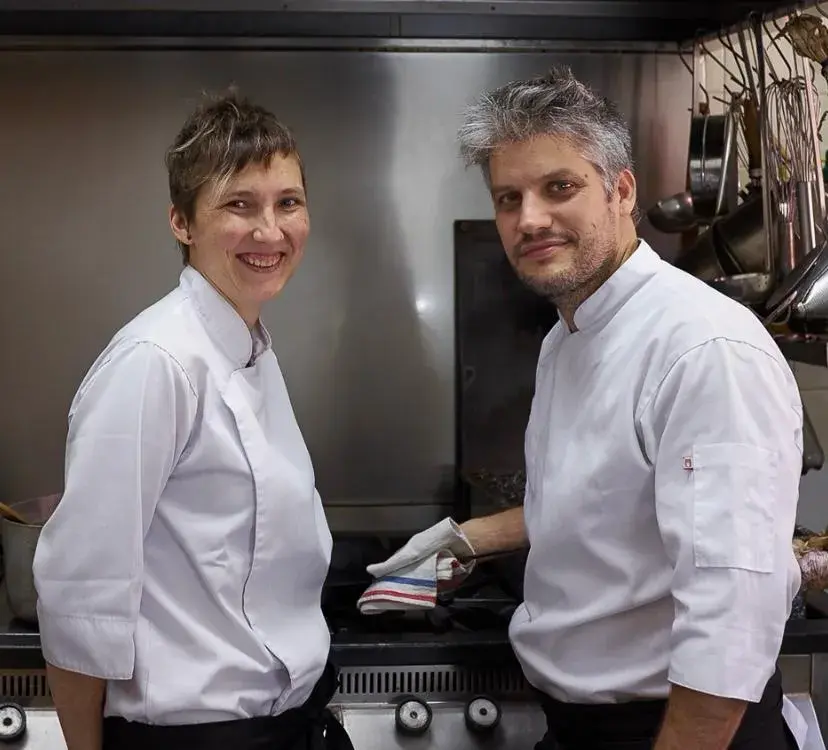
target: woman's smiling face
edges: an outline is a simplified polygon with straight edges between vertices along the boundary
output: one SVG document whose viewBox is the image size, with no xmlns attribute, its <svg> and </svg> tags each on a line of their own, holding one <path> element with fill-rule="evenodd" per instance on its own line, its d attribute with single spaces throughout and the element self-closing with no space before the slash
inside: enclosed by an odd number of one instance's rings
<svg viewBox="0 0 828 750">
<path fill-rule="evenodd" d="M 310 227 L 302 169 L 298 157 L 277 154 L 266 163 L 250 164 L 230 178 L 225 184 L 205 186 L 198 196 L 191 222 L 173 207 L 170 211 L 170 223 L 175 237 L 189 247 L 189 263 L 204 276 L 235 308 L 250 327 L 257 322 L 262 304 L 279 293 L 296 270 L 302 258 Z"/>
</svg>

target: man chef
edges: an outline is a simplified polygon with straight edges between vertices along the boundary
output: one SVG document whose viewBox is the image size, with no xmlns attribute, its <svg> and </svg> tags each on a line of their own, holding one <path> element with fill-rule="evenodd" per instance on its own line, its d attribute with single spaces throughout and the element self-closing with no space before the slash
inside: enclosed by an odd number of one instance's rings
<svg viewBox="0 0 828 750">
<path fill-rule="evenodd" d="M 467 164 L 480 166 L 491 194 L 499 235 L 514 270 L 527 286 L 556 305 L 561 318 L 542 343 L 525 446 L 527 484 L 524 507 L 467 522 L 459 528 L 477 555 L 529 545 L 524 600 L 511 621 L 510 637 L 527 679 L 538 689 L 549 727 L 538 750 L 782 750 L 797 746 L 785 719 L 777 660 L 784 629 L 801 577 L 792 549 L 802 452 L 802 410 L 797 384 L 777 346 L 753 312 L 664 261 L 636 233 L 636 182 L 632 169 L 630 132 L 616 106 L 576 79 L 568 68 L 554 68 L 547 76 L 512 83 L 484 94 L 468 109 L 458 138 Z"/>
</svg>

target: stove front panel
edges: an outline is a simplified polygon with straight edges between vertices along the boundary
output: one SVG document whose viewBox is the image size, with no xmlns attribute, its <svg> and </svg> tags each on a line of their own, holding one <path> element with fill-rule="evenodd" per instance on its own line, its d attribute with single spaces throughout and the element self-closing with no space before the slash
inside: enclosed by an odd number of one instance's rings
<svg viewBox="0 0 828 750">
<path fill-rule="evenodd" d="M 430 702 L 431 718 L 429 727 L 420 735 L 407 734 L 397 728 L 396 706 L 387 704 L 358 704 L 332 707 L 336 716 L 344 725 L 356 750 L 479 750 L 483 748 L 490 750 L 532 750 L 546 731 L 545 717 L 538 706 L 530 702 L 505 702 L 499 704 L 500 722 L 492 731 L 473 731 L 467 727 L 465 717 L 466 701 Z"/>
<path fill-rule="evenodd" d="M 513 657 L 499 665 L 481 663 L 476 666 L 441 665 L 345 667 L 340 672 L 340 685 L 331 707 L 350 735 L 355 750 L 470 750 L 478 748 L 520 750 L 532 750 L 546 731 L 545 718 Z"/>
</svg>

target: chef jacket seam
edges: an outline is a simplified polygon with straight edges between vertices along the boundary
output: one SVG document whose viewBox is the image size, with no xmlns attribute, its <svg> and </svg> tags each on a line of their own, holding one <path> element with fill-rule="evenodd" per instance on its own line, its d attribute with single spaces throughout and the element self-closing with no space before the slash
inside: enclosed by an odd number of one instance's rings
<svg viewBox="0 0 828 750">
<path fill-rule="evenodd" d="M 181 372 L 185 379 L 192 395 L 198 400 L 198 394 L 196 389 L 193 384 L 189 374 L 186 368 L 176 356 L 171 351 L 152 340 L 144 338 L 139 339 L 135 339 L 136 343 L 144 343 L 152 346 L 170 358 Z"/>
<path fill-rule="evenodd" d="M 50 618 L 54 620 L 58 619 L 69 620 L 77 620 L 89 622 L 112 622 L 130 624 L 134 624 L 137 618 L 128 618 L 113 616 L 66 614 L 59 613 L 47 610 Z"/>
<path fill-rule="evenodd" d="M 127 348 L 136 348 L 141 345 L 147 345 L 152 347 L 168 357 L 177 367 L 185 379 L 188 387 L 193 396 L 198 400 L 198 394 L 194 385 L 186 368 L 175 355 L 166 348 L 151 339 L 150 338 L 135 338 L 125 339 L 124 344 L 131 345 Z M 104 370 L 110 366 L 116 355 L 122 353 L 118 351 L 119 347 L 116 346 L 113 350 L 100 365 L 94 379 L 97 379 Z M 83 390 L 89 390 L 88 387 Z M 87 385 L 91 386 L 91 382 Z"/>
<path fill-rule="evenodd" d="M 132 344 L 132 348 L 142 345 L 147 345 L 152 347 L 170 360 L 180 372 L 184 378 L 191 393 L 195 401 L 195 411 L 197 411 L 199 406 L 200 401 L 198 393 L 186 368 L 176 355 L 166 348 L 155 341 L 146 337 L 132 337 L 124 340 Z M 173 470 L 183 459 L 187 454 L 190 443 L 192 424 L 190 424 L 187 433 L 187 437 L 182 446 L 180 451 L 177 451 L 173 464 Z M 116 353 L 117 349 L 101 364 L 101 371 L 111 362 Z"/>
<path fill-rule="evenodd" d="M 772 362 L 780 369 L 781 365 L 773 355 L 760 347 L 748 341 L 727 336 L 715 336 L 698 343 L 678 355 L 675 359 L 668 367 L 644 405 L 639 411 L 638 419 L 640 419 L 647 410 L 649 410 L 653 403 L 660 393 L 666 381 L 676 367 L 687 357 L 701 348 L 713 343 L 723 341 L 728 343 L 745 345 L 753 350 L 762 354 Z"/>
</svg>

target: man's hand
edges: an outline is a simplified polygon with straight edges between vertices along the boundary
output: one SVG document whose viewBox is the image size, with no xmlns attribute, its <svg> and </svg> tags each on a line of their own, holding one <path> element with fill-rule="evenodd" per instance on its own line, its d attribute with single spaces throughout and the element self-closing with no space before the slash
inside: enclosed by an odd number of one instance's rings
<svg viewBox="0 0 828 750">
<path fill-rule="evenodd" d="M 744 701 L 714 696 L 698 692 L 681 686 L 673 685 L 671 691 L 663 724 L 654 747 L 655 750 L 727 750 L 740 724 L 748 703 Z"/>
</svg>

